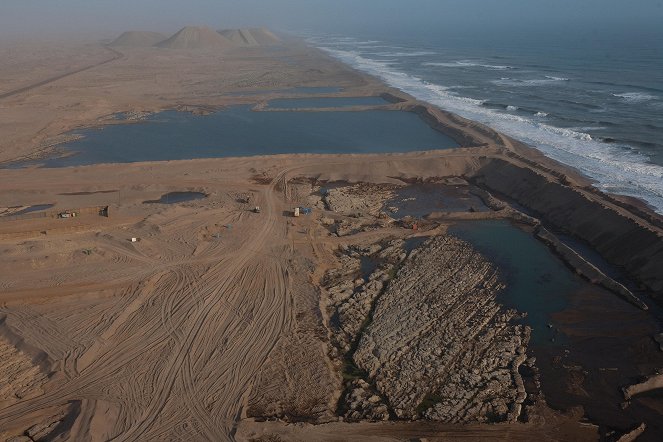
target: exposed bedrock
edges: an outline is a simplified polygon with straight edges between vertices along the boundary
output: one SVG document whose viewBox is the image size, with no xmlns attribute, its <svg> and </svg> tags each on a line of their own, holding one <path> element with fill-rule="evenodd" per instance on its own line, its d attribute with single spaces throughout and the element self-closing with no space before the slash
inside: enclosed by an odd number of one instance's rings
<svg viewBox="0 0 663 442">
<path fill-rule="evenodd" d="M 394 413 L 401 418 L 423 417 L 448 422 L 497 421 L 513 421 L 517 419 L 526 394 L 518 369 L 524 360 L 530 330 L 512 321 L 520 316 L 517 312 L 505 309 L 496 302 L 495 295 L 502 287 L 496 269 L 468 244 L 454 237 L 444 236 L 431 239 L 421 248 L 411 252 L 385 290 L 376 300 L 370 322 L 361 336 L 353 358 L 357 366 L 366 372 L 369 380 L 387 400 Z"/>
<path fill-rule="evenodd" d="M 350 351 L 353 344 L 368 319 L 374 301 L 383 290 L 390 277 L 392 270 L 406 255 L 402 248 L 403 240 L 396 240 L 388 242 L 384 247 L 376 244 L 368 247 L 352 247 L 347 249 L 347 254 L 340 257 L 342 266 L 338 269 L 331 270 L 326 274 L 325 282 L 329 299 L 330 310 L 330 325 L 332 332 L 332 344 L 343 353 Z M 368 258 L 381 262 L 379 266 L 368 275 L 361 275 L 361 259 Z"/>
<path fill-rule="evenodd" d="M 623 389 L 623 393 L 626 400 L 630 400 L 633 396 L 650 391 L 659 389 L 663 389 L 663 374 L 657 374 L 649 377 L 642 382 L 627 386 Z"/>
<path fill-rule="evenodd" d="M 507 196 L 525 207 L 538 213 L 545 221 L 572 234 L 588 243 L 608 261 L 626 270 L 629 275 L 652 291 L 654 296 L 659 302 L 663 302 L 663 239 L 660 229 L 646 220 L 633 216 L 624 209 L 611 204 L 608 197 L 602 198 L 593 198 L 576 189 L 549 178 L 531 169 L 503 160 L 495 159 L 478 170 L 474 175 L 476 183 Z"/>
<path fill-rule="evenodd" d="M 385 201 L 393 196 L 393 190 L 398 186 L 390 185 L 378 185 L 370 183 L 360 183 L 354 185 L 332 189 L 327 192 L 323 199 L 329 210 L 342 214 L 360 216 L 366 215 L 377 216 L 381 211 Z"/>
</svg>

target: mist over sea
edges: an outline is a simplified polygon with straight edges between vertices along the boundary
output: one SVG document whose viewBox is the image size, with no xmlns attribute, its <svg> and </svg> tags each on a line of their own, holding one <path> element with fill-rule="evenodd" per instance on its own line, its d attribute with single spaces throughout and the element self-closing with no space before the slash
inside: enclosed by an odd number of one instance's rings
<svg viewBox="0 0 663 442">
<path fill-rule="evenodd" d="M 552 158 L 576 168 L 597 182 L 597 187 L 610 192 L 638 197 L 663 214 L 663 39 L 663 35 L 607 30 L 603 33 L 570 30 L 544 35 L 535 33 L 474 35 L 472 30 L 452 36 L 439 34 L 433 29 L 395 32 L 386 28 L 382 31 L 349 32 L 344 35 L 313 33 L 304 34 L 308 42 L 358 69 L 381 78 L 388 84 L 427 102 L 485 124 L 536 147 Z"/>
</svg>

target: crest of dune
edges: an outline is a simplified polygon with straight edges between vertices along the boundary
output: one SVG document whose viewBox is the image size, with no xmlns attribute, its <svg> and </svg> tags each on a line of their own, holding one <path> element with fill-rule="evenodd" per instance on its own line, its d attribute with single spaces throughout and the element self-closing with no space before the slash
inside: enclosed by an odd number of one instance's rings
<svg viewBox="0 0 663 442">
<path fill-rule="evenodd" d="M 233 42 L 227 38 L 211 29 L 206 27 L 194 27 L 190 26 L 182 29 L 168 39 L 157 44 L 158 47 L 176 49 L 205 49 L 209 48 L 222 49 L 226 49 L 235 46 Z"/>
</svg>

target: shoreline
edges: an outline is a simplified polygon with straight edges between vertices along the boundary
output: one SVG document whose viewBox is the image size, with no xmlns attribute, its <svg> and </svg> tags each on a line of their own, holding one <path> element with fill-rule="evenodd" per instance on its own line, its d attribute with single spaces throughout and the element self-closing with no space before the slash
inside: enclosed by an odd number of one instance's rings
<svg viewBox="0 0 663 442">
<path fill-rule="evenodd" d="M 553 158 L 571 167 L 575 167 L 599 182 L 601 188 L 623 193 L 649 202 L 659 213 L 663 213 L 662 189 L 658 179 L 663 171 L 662 158 L 654 150 L 646 149 L 636 138 L 624 136 L 638 126 L 636 121 L 630 122 L 619 116 L 630 115 L 629 110 L 610 100 L 622 95 L 616 93 L 605 96 L 595 103 L 591 99 L 592 85 L 583 79 L 581 68 L 572 78 L 545 77 L 557 81 L 572 81 L 567 85 L 557 83 L 550 85 L 537 84 L 545 94 L 535 101 L 532 95 L 537 89 L 521 95 L 522 89 L 500 84 L 495 75 L 488 70 L 486 65 L 476 64 L 476 71 L 468 67 L 469 78 L 465 79 L 462 74 L 465 69 L 455 70 L 447 63 L 439 63 L 441 70 L 420 68 L 427 65 L 428 57 L 420 56 L 412 59 L 399 55 L 383 61 L 380 54 L 389 52 L 381 47 L 396 44 L 393 39 L 383 36 L 384 40 L 376 49 L 354 44 L 355 38 L 348 36 L 347 43 L 329 35 L 307 40 L 331 56 L 379 79 L 416 97 L 473 120 L 482 122 L 505 134 L 528 143 Z M 582 116 L 568 107 L 568 112 L 557 103 L 569 103 L 568 91 L 576 91 L 583 104 L 592 103 L 617 121 L 619 128 L 610 131 L 609 136 L 602 136 L 602 129 L 608 130 L 598 116 L 587 116 L 587 125 Z M 530 72 L 529 76 L 539 77 L 545 74 L 536 69 L 532 71 L 514 61 L 518 73 L 512 80 L 520 77 L 520 73 Z M 447 59 L 443 51 L 431 51 L 431 59 Z M 649 146 L 657 146 L 656 139 L 649 131 Z M 497 89 L 486 88 L 492 81 L 498 85 Z M 501 105 L 511 101 L 518 106 Z M 655 122 L 650 122 L 648 128 L 655 128 Z M 546 112 L 536 112 L 541 105 Z M 644 112 L 646 108 L 640 106 L 637 112 Z M 467 87 L 471 88 L 466 91 L 459 90 Z M 570 118 L 567 124 L 565 115 Z"/>
<path fill-rule="evenodd" d="M 429 318 L 430 301 L 399 305 L 409 284 L 438 279 L 443 283 L 455 280 L 416 260 L 419 253 L 435 254 L 448 248 L 442 243 L 408 251 L 403 240 L 426 235 L 443 237 L 449 224 L 468 219 L 511 218 L 528 224 L 528 233 L 536 239 L 530 216 L 586 242 L 610 263 L 621 267 L 660 304 L 663 298 L 663 216 L 630 199 L 602 193 L 577 171 L 546 157 L 541 152 L 489 128 L 417 100 L 324 54 L 325 58 L 314 56 L 318 51 L 297 43 L 288 49 L 288 63 L 261 50 L 224 54 L 243 75 L 227 72 L 203 78 L 194 72 L 208 65 L 204 55 L 175 52 L 175 57 L 198 63 L 188 74 L 206 86 L 189 84 L 161 101 L 150 98 L 142 105 L 130 96 L 116 100 L 94 96 L 84 118 L 67 107 L 40 135 L 71 124 L 104 118 L 119 112 L 143 112 L 151 106 L 201 113 L 235 103 L 254 104 L 285 95 L 260 94 L 247 97 L 204 95 L 222 84 L 293 85 L 313 75 L 316 85 L 342 84 L 343 92 L 316 96 L 390 96 L 391 108 L 416 113 L 431 126 L 467 146 L 453 149 L 383 154 L 287 154 L 103 164 L 54 168 L 0 169 L 0 208 L 53 202 L 52 217 L 0 221 L 0 236 L 8 278 L 1 283 L 3 326 L 49 356 L 52 377 L 39 393 L 10 399 L 0 409 L 0 421 L 22 430 L 45 416 L 47 407 L 62 409 L 81 437 L 91 431 L 82 420 L 94 417 L 102 425 L 128 435 L 176 432 L 182 422 L 203 423 L 197 435 L 211 440 L 253 438 L 268 429 L 285 436 L 310 438 L 330 430 L 329 438 L 359 430 L 372 437 L 396 428 L 400 435 L 448 435 L 488 437 L 507 430 L 524 440 L 556 434 L 562 425 L 569 439 L 591 439 L 599 432 L 577 409 L 564 413 L 549 409 L 537 386 L 536 360 L 527 350 L 529 331 L 518 328 L 510 336 L 512 360 L 505 367 L 507 391 L 515 394 L 513 419 L 533 417 L 528 423 L 461 426 L 420 421 L 348 424 L 335 410 L 348 386 L 331 353 L 332 327 L 326 279 L 334 269 L 343 269 L 336 292 L 339 312 L 346 312 L 344 296 L 358 297 L 352 304 L 373 318 L 346 317 L 366 366 L 380 367 L 389 351 L 411 351 L 405 362 L 427 354 L 441 372 L 439 343 L 422 352 L 415 338 L 394 346 L 383 340 L 383 355 L 358 341 L 369 332 L 381 339 L 385 315 L 374 315 L 379 302 L 393 307 L 394 323 L 410 334 Z M 434 212 L 417 227 L 384 214 L 379 203 L 390 199 L 390 188 L 428 181 L 478 195 L 490 211 Z M 474 260 L 476 271 L 467 270 L 457 256 L 477 256 L 456 242 L 464 253 L 447 253 L 449 262 L 466 272 L 458 289 L 440 291 L 462 297 L 476 277 L 480 288 L 492 273 L 490 262 Z M 114 62 L 79 74 L 100 91 L 124 87 L 104 77 L 135 72 Z M 584 269 L 586 279 L 622 292 L 614 281 L 558 244 L 570 268 Z M 206 194 L 206 199 L 173 205 L 145 204 L 169 192 L 195 191 Z M 456 307 L 457 328 L 474 340 L 470 304 L 446 301 Z M 608 292 L 610 305 L 624 305 L 609 312 L 651 320 L 659 310 L 640 311 Z M 498 356 L 484 355 L 483 349 L 505 353 L 489 343 L 498 328 L 480 320 L 486 343 L 472 347 L 478 357 L 497 362 Z M 334 209 L 319 183 L 344 182 L 359 193 L 333 192 Z M 380 378 L 371 377 L 362 394 L 368 402 L 390 399 L 384 390 L 372 392 Z M 274 419 L 334 421 L 320 426 L 253 421 L 251 415 Z M 365 273 L 363 260 L 382 252 L 391 266 Z M 408 399 L 410 410 L 436 403 L 434 391 Z M 128 396 L 107 394 L 114 382 L 138 386 Z M 434 336 L 443 336 L 446 316 L 436 311 Z M 55 219 L 60 211 L 83 207 L 76 219 Z M 653 368 L 635 359 L 627 377 Z M 611 424 L 602 413 L 595 421 L 623 433 L 625 424 Z M 313 207 L 311 215 L 292 217 L 293 207 Z M 155 67 L 152 94 L 164 86 Z M 416 368 L 408 380 L 422 389 L 417 373 L 428 370 Z M 405 326 L 398 321 L 411 306 L 412 322 Z M 391 280 L 403 282 L 404 292 L 390 291 Z M 143 55 L 146 51 L 131 51 L 119 64 Z M 467 351 L 461 338 L 454 348 L 462 356 Z M 108 206 L 105 216 L 85 209 Z M 142 378 L 151 374 L 141 363 L 155 367 L 156 378 Z M 626 410 L 623 421 L 642 417 Z M 639 343 L 650 337 L 632 330 Z M 119 412 L 128 413 L 124 423 L 116 420 Z"/>
<path fill-rule="evenodd" d="M 262 93 L 249 89 L 250 95 L 236 95 L 243 91 L 239 89 L 225 90 L 212 98 L 190 100 L 186 103 L 179 102 L 144 108 L 118 108 L 93 120 L 85 120 L 60 127 L 59 132 L 44 137 L 45 145 L 37 146 L 21 157 L 9 158 L 0 158 L 0 165 L 11 165 L 25 161 L 41 160 L 57 152 L 63 141 L 57 141 L 57 137 L 68 137 L 70 132 L 116 124 L 128 124 L 134 121 L 123 122 L 110 119 L 111 115 L 130 112 L 153 114 L 170 110 L 195 113 L 195 109 L 214 112 L 230 106 L 249 105 L 255 107 L 274 99 L 316 97 L 338 97 L 381 96 L 391 102 L 388 110 L 401 110 L 415 113 L 433 128 L 455 140 L 461 148 L 488 145 L 496 145 L 510 150 L 532 165 L 564 179 L 571 178 L 573 183 L 606 197 L 612 202 L 638 214 L 663 227 L 663 215 L 645 200 L 632 196 L 606 192 L 596 187 L 596 180 L 584 174 L 582 170 L 549 157 L 541 150 L 497 131 L 483 124 L 466 118 L 414 97 L 408 93 L 385 83 L 381 78 L 358 69 L 340 60 L 324 50 L 297 39 L 291 39 L 283 45 L 291 49 L 312 52 L 318 57 L 322 57 L 341 71 L 350 71 L 364 84 L 347 87 L 339 86 L 340 92 L 316 93 L 310 94 L 285 90 L 267 90 Z M 101 44 L 99 48 L 111 50 L 116 55 L 100 64 L 86 67 L 81 72 L 127 57 L 127 54 Z M 22 88 L 17 92 L 22 93 L 42 85 L 43 81 Z M 365 110 L 369 106 L 359 106 L 357 111 Z M 324 109 L 317 112 L 325 112 L 333 109 Z M 332 85 L 324 85 L 315 87 L 332 87 Z M 130 54 L 137 49 L 128 49 Z M 63 76 L 76 74 L 81 70 Z M 251 109 L 255 111 L 265 111 L 262 109 Z"/>
</svg>

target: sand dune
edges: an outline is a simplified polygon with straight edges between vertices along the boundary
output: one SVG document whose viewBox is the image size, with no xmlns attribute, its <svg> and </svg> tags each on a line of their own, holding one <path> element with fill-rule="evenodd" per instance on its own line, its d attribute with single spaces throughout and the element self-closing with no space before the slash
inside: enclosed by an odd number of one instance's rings
<svg viewBox="0 0 663 442">
<path fill-rule="evenodd" d="M 264 45 L 279 43 L 281 42 L 281 39 L 269 30 L 264 28 L 257 29 L 251 29 L 250 31 L 259 44 Z"/>
<path fill-rule="evenodd" d="M 277 44 L 281 42 L 281 39 L 270 31 L 263 28 L 254 28 L 252 29 L 235 29 L 219 30 L 218 32 L 225 37 L 235 43 L 241 46 L 263 46 Z"/>
<path fill-rule="evenodd" d="M 110 46 L 119 47 L 148 47 L 153 46 L 160 42 L 165 40 L 168 37 L 158 32 L 134 31 L 127 31 L 122 34 L 112 42 L 111 41 Z"/>
<path fill-rule="evenodd" d="M 195 27 L 189 26 L 182 29 L 168 39 L 157 44 L 158 47 L 176 49 L 205 49 L 209 48 L 226 49 L 235 46 L 233 42 L 211 29 L 206 27 Z"/>
</svg>

